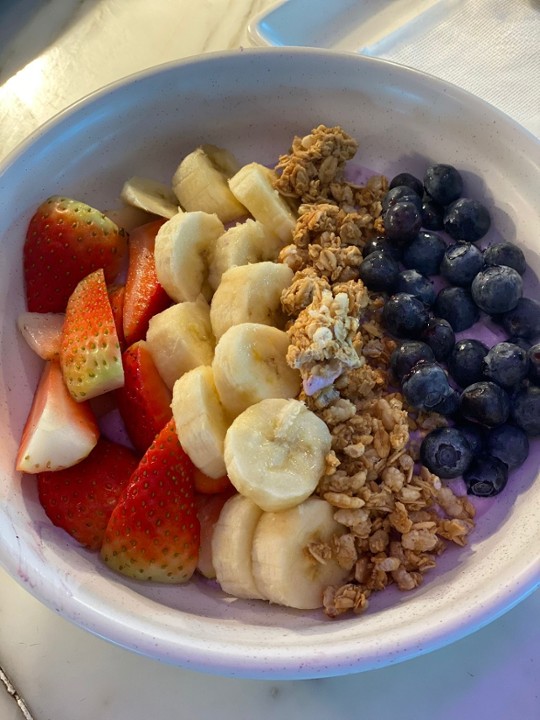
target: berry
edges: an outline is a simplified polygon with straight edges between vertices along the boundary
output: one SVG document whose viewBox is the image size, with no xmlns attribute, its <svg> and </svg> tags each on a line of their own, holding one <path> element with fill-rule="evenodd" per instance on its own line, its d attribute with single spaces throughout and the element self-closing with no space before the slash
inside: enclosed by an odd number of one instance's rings
<svg viewBox="0 0 540 720">
<path fill-rule="evenodd" d="M 405 267 L 415 269 L 425 276 L 439 274 L 439 267 L 447 247 L 445 242 L 440 236 L 433 232 L 424 230 L 419 232 L 403 251 L 402 261 Z"/>
<path fill-rule="evenodd" d="M 389 253 L 397 261 L 401 260 L 402 249 L 398 246 L 389 242 L 384 236 L 378 236 L 368 240 L 365 245 L 362 251 L 364 259 L 373 252 L 378 251 Z"/>
<path fill-rule="evenodd" d="M 456 389 L 451 389 L 449 394 L 438 403 L 432 407 L 432 411 L 448 417 L 455 415 L 459 411 L 460 405 L 460 394 Z"/>
<path fill-rule="evenodd" d="M 421 214 L 414 202 L 408 200 L 398 202 L 394 205 L 389 207 L 383 217 L 386 237 L 391 241 L 401 245 L 410 242 L 417 234 L 421 226 Z"/>
<path fill-rule="evenodd" d="M 423 302 L 428 307 L 432 305 L 436 297 L 436 290 L 431 280 L 414 269 L 407 269 L 398 274 L 395 287 L 397 292 L 404 292 L 414 296 Z"/>
<path fill-rule="evenodd" d="M 473 459 L 468 469 L 464 472 L 463 477 L 469 494 L 481 497 L 489 497 L 494 496 L 501 492 L 507 484 L 508 476 L 508 468 L 502 461 L 495 457 L 488 455 L 481 455 Z"/>
<path fill-rule="evenodd" d="M 509 342 L 500 342 L 493 346 L 486 355 L 484 361 L 484 373 L 486 377 L 497 383 L 506 389 L 511 389 L 517 386 L 527 375 L 529 364 L 528 353 L 517 345 Z"/>
<path fill-rule="evenodd" d="M 450 324 L 447 320 L 440 318 L 432 317 L 429 320 L 420 338 L 429 345 L 433 351 L 436 360 L 441 361 L 445 360 L 450 353 L 455 343 L 455 334 Z"/>
<path fill-rule="evenodd" d="M 467 440 L 460 430 L 454 427 L 446 427 L 434 430 L 427 434 L 421 445 L 420 454 L 422 463 L 433 473 L 444 479 L 454 478 L 463 475 L 469 466 L 473 458 L 473 453 Z"/>
<path fill-rule="evenodd" d="M 424 177 L 424 187 L 429 196 L 436 202 L 443 206 L 447 205 L 460 197 L 463 189 L 463 182 L 460 174 L 453 166 L 445 164 L 434 164 L 428 168 Z"/>
<path fill-rule="evenodd" d="M 540 302 L 526 297 L 521 297 L 518 301 L 515 307 L 511 310 L 495 318 L 497 322 L 501 323 L 508 335 L 523 338 L 527 340 L 533 341 L 540 336 Z"/>
<path fill-rule="evenodd" d="M 483 267 L 484 263 L 483 255 L 479 249 L 471 243 L 465 242 L 459 242 L 448 247 L 445 252 L 440 265 L 440 274 L 448 280 L 451 284 L 467 287 L 471 284 L 474 278 Z"/>
<path fill-rule="evenodd" d="M 396 293 L 387 300 L 383 308 L 382 315 L 383 323 L 390 333 L 396 337 L 416 339 L 420 336 L 426 325 L 428 320 L 428 311 L 422 302 L 412 295 L 405 293 Z"/>
<path fill-rule="evenodd" d="M 520 275 L 524 274 L 527 267 L 525 257 L 521 249 L 514 244 L 509 242 L 499 242 L 491 245 L 484 250 L 483 255 L 485 264 L 489 266 L 496 265 L 502 265 L 514 268 Z"/>
<path fill-rule="evenodd" d="M 489 212 L 482 204 L 475 200 L 467 198 L 460 198 L 449 205 L 446 209 L 444 216 L 444 229 L 454 240 L 475 242 L 482 238 L 487 232 L 491 223 Z"/>
<path fill-rule="evenodd" d="M 527 351 L 529 363 L 528 375 L 531 381 L 536 384 L 540 385 L 540 343 L 537 343 L 529 348 Z"/>
<path fill-rule="evenodd" d="M 403 394 L 407 402 L 415 408 L 423 410 L 430 411 L 447 397 L 452 391 L 448 381 L 448 378 L 443 368 L 437 363 L 426 361 L 421 361 L 416 363 L 408 375 L 403 378 L 402 387 Z"/>
<path fill-rule="evenodd" d="M 510 412 L 510 398 L 507 392 L 498 385 L 490 381 L 479 381 L 465 388 L 461 396 L 460 405 L 461 413 L 464 418 L 477 422 L 488 427 L 492 427 L 502 424 L 508 419 Z"/>
<path fill-rule="evenodd" d="M 508 424 L 503 424 L 489 431 L 486 438 L 486 453 L 503 461 L 510 471 L 515 469 L 523 464 L 528 456 L 529 450 L 529 443 L 527 435 L 522 429 L 516 426 Z"/>
<path fill-rule="evenodd" d="M 421 181 L 413 175 L 407 172 L 402 172 L 397 175 L 391 180 L 389 186 L 389 190 L 399 186 L 405 186 L 411 188 L 415 193 L 421 197 L 423 194 L 424 189 Z"/>
<path fill-rule="evenodd" d="M 473 300 L 471 294 L 467 289 L 456 286 L 450 286 L 442 289 L 439 293 L 434 304 L 434 311 L 436 315 L 448 321 L 455 333 L 468 329 L 478 321 L 480 316 L 478 307 Z"/>
<path fill-rule="evenodd" d="M 511 416 L 515 424 L 526 432 L 528 436 L 536 436 L 540 435 L 540 387 L 534 385 L 530 385 L 519 390 L 513 397 Z"/>
<path fill-rule="evenodd" d="M 420 360 L 424 360 L 433 362 L 435 358 L 431 348 L 423 342 L 411 340 L 408 340 L 401 343 L 399 347 L 394 350 L 390 358 L 390 366 L 397 379 L 401 381 Z"/>
<path fill-rule="evenodd" d="M 517 271 L 507 266 L 490 266 L 479 272 L 474 279 L 471 286 L 472 298 L 479 308 L 491 315 L 505 313 L 515 308 L 522 295 L 522 279 Z"/>
<path fill-rule="evenodd" d="M 392 206 L 401 201 L 410 201 L 416 206 L 419 212 L 421 212 L 422 206 L 422 200 L 421 196 L 408 186 L 402 185 L 400 186 L 395 186 L 386 193 L 381 203 L 383 214 Z"/>
<path fill-rule="evenodd" d="M 462 387 L 466 387 L 482 379 L 484 375 L 484 360 L 488 352 L 488 347 L 481 341 L 471 338 L 458 341 L 453 348 L 448 358 L 448 370 L 453 379 Z"/>
<path fill-rule="evenodd" d="M 375 251 L 366 256 L 358 270 L 359 277 L 364 283 L 369 290 L 390 292 L 394 289 L 399 272 L 399 268 L 398 264 L 391 254 L 383 251 Z"/>
<path fill-rule="evenodd" d="M 485 447 L 486 429 L 476 423 L 465 420 L 461 420 L 455 425 L 465 437 L 472 450 L 474 456 L 483 452 Z"/>
<path fill-rule="evenodd" d="M 440 205 L 428 197 L 423 199 L 422 208 L 422 227 L 429 230 L 442 230 L 444 226 L 443 220 L 444 214 L 444 208 Z"/>
</svg>

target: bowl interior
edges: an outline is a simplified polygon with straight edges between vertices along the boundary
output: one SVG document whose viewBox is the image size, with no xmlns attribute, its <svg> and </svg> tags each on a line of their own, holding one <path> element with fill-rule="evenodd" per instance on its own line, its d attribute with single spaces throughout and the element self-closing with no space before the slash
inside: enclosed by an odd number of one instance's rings
<svg viewBox="0 0 540 720">
<path fill-rule="evenodd" d="M 10 157 L 0 176 L 0 423 L 3 428 L 0 458 L 0 559 L 5 568 L 36 597 L 70 620 L 118 644 L 168 662 L 214 672 L 253 677 L 307 677 L 337 674 L 384 665 L 438 647 L 475 629 L 510 607 L 538 584 L 540 575 L 540 483 L 534 483 L 540 462 L 538 442 L 502 496 L 479 503 L 478 525 L 467 548 L 448 551 L 417 591 L 403 595 L 391 589 L 374 598 L 367 615 L 329 622 L 319 613 L 302 613 L 225 597 L 211 582 L 199 580 L 177 588 L 151 586 L 120 579 L 49 523 L 39 505 L 34 478 L 13 473 L 14 457 L 41 365 L 16 332 L 16 317 L 25 309 L 20 255 L 25 229 L 32 212 L 42 199 L 60 192 L 105 209 L 115 206 L 124 180 L 133 175 L 145 175 L 168 183 L 182 156 L 203 142 L 228 147 L 243 162 L 254 160 L 270 164 L 289 147 L 292 136 L 305 134 L 319 124 L 340 125 L 360 141 L 359 164 L 390 176 L 404 169 L 422 176 L 428 162 L 451 162 L 463 172 L 466 193 L 485 201 L 493 211 L 494 233 L 523 247 L 528 259 L 527 295 L 537 297 L 540 262 L 537 235 L 538 142 L 524 130 L 486 104 L 449 85 L 401 67 L 375 60 L 321 51 L 268 49 L 209 56 L 143 73 L 105 89 L 51 121 Z"/>
</svg>

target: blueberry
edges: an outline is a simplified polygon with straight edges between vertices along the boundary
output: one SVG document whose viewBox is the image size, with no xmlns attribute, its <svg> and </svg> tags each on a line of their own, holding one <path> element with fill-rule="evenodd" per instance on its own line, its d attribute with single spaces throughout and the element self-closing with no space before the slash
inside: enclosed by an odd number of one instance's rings
<svg viewBox="0 0 540 720">
<path fill-rule="evenodd" d="M 476 323 L 480 316 L 478 307 L 472 298 L 471 294 L 467 289 L 456 286 L 450 286 L 442 289 L 439 293 L 434 304 L 434 311 L 436 315 L 448 321 L 456 333 L 467 329 Z"/>
<path fill-rule="evenodd" d="M 486 429 L 482 426 L 476 423 L 463 420 L 461 420 L 455 425 L 465 437 L 471 448 L 474 455 L 477 455 L 483 452 L 485 448 L 486 436 Z"/>
<path fill-rule="evenodd" d="M 375 251 L 365 257 L 358 270 L 359 277 L 364 283 L 369 290 L 391 292 L 395 286 L 399 272 L 399 268 L 398 264 L 391 254 L 380 251 Z"/>
<path fill-rule="evenodd" d="M 445 252 L 447 246 L 445 242 L 440 236 L 433 232 L 422 230 L 418 234 L 405 248 L 403 252 L 402 261 L 405 267 L 415 269 L 425 276 L 438 274 L 440 264 Z"/>
<path fill-rule="evenodd" d="M 412 189 L 415 193 L 421 197 L 423 194 L 424 189 L 421 181 L 413 175 L 407 172 L 402 172 L 397 175 L 390 181 L 389 188 L 392 189 L 398 186 L 406 186 Z"/>
<path fill-rule="evenodd" d="M 428 311 L 422 302 L 412 295 L 405 293 L 396 293 L 387 300 L 383 308 L 382 315 L 382 320 L 385 326 L 391 334 L 397 337 L 404 338 L 417 339 L 425 328 L 428 320 Z"/>
<path fill-rule="evenodd" d="M 433 351 L 436 360 L 441 361 L 445 360 L 450 353 L 455 343 L 455 334 L 449 322 L 441 318 L 432 317 L 429 320 L 420 338 L 429 345 Z"/>
<path fill-rule="evenodd" d="M 446 209 L 444 216 L 444 229 L 453 239 L 463 241 L 475 242 L 481 239 L 487 232 L 491 223 L 489 212 L 482 204 L 475 200 L 468 198 L 461 198 L 451 203 Z"/>
<path fill-rule="evenodd" d="M 397 292 L 404 292 L 413 295 L 423 302 L 428 307 L 432 305 L 436 297 L 436 291 L 432 281 L 428 278 L 417 271 L 413 269 L 407 269 L 398 274 L 395 287 Z"/>
<path fill-rule="evenodd" d="M 460 386 L 464 388 L 483 379 L 484 373 L 484 360 L 489 350 L 487 346 L 479 340 L 472 338 L 468 338 L 459 341 L 455 344 L 448 358 L 448 369 L 451 376 Z"/>
<path fill-rule="evenodd" d="M 432 200 L 428 197 L 424 199 L 422 205 L 422 227 L 423 227 L 429 230 L 442 230 L 444 226 L 443 217 L 444 219 L 444 207 Z"/>
<path fill-rule="evenodd" d="M 438 403 L 431 408 L 432 412 L 438 413 L 446 417 L 454 416 L 460 410 L 460 394 L 458 391 L 451 388 L 450 393 Z"/>
<path fill-rule="evenodd" d="M 440 267 L 440 274 L 448 280 L 451 284 L 467 287 L 471 284 L 474 278 L 483 267 L 484 263 L 484 259 L 482 253 L 476 246 L 471 243 L 465 242 L 460 242 L 452 245 L 447 248 L 442 259 Z"/>
<path fill-rule="evenodd" d="M 460 406 L 462 416 L 467 419 L 477 422 L 488 427 L 492 427 L 502 424 L 508 419 L 510 412 L 510 398 L 507 392 L 500 386 L 490 381 L 479 381 L 465 388 L 461 395 Z"/>
<path fill-rule="evenodd" d="M 527 352 L 529 361 L 529 367 L 528 374 L 531 381 L 536 384 L 540 386 L 540 343 L 537 343 L 529 348 Z"/>
<path fill-rule="evenodd" d="M 527 375 L 529 364 L 528 353 L 517 345 L 509 342 L 500 342 L 493 346 L 486 355 L 484 361 L 484 375 L 506 389 L 511 389 L 519 385 Z"/>
<path fill-rule="evenodd" d="M 522 250 L 514 244 L 509 242 L 499 242 L 491 245 L 484 250 L 483 254 L 485 264 L 489 266 L 494 265 L 502 265 L 514 268 L 520 275 L 524 274 L 527 267 L 525 257 Z"/>
<path fill-rule="evenodd" d="M 527 352 L 528 352 L 531 346 L 531 343 L 527 340 L 523 338 L 516 336 L 508 338 L 508 341 L 519 346 L 521 348 Z"/>
<path fill-rule="evenodd" d="M 412 406 L 421 410 L 430 411 L 437 405 L 443 401 L 452 391 L 448 381 L 448 378 L 443 368 L 437 363 L 426 361 L 420 361 L 414 365 L 409 374 L 404 377 L 402 383 L 402 392 L 407 402 Z"/>
<path fill-rule="evenodd" d="M 496 457 L 504 463 L 510 471 L 518 467 L 523 464 L 528 456 L 529 450 L 529 443 L 527 435 L 522 429 L 516 426 L 508 424 L 503 424 L 490 430 L 487 434 L 486 441 L 486 452 L 491 456 Z"/>
<path fill-rule="evenodd" d="M 460 197 L 463 189 L 463 182 L 460 174 L 453 166 L 445 164 L 434 164 L 428 168 L 424 177 L 424 187 L 429 196 L 436 202 L 443 206 L 447 205 Z"/>
<path fill-rule="evenodd" d="M 434 354 L 429 346 L 423 342 L 411 340 L 406 340 L 399 345 L 393 352 L 390 358 L 390 366 L 397 379 L 401 381 L 405 375 L 409 373 L 416 363 L 422 360 L 431 361 L 435 360 Z"/>
<path fill-rule="evenodd" d="M 524 430 L 528 436 L 536 436 L 540 435 L 540 387 L 533 385 L 529 385 L 517 391 L 513 396 L 512 411 L 511 415 L 514 423 Z"/>
<path fill-rule="evenodd" d="M 488 455 L 480 455 L 472 460 L 467 470 L 462 474 L 469 494 L 481 497 L 489 497 L 494 496 L 501 492 L 507 484 L 508 476 L 508 468 L 502 461 L 495 457 Z"/>
<path fill-rule="evenodd" d="M 391 243 L 383 236 L 378 236 L 368 240 L 364 246 L 362 252 L 364 258 L 373 252 L 379 251 L 388 253 L 397 261 L 401 260 L 402 251 L 400 247 Z"/>
<path fill-rule="evenodd" d="M 456 427 L 446 427 L 434 430 L 427 434 L 421 445 L 420 452 L 421 461 L 431 472 L 445 479 L 455 478 L 464 474 L 473 459 L 473 453 L 464 435 Z"/>
<path fill-rule="evenodd" d="M 382 200 L 381 204 L 383 213 L 386 213 L 389 207 L 390 207 L 401 201 L 411 201 L 421 213 L 422 208 L 422 196 L 406 185 L 399 186 L 395 186 L 386 193 Z"/>
<path fill-rule="evenodd" d="M 518 300 L 515 307 L 511 310 L 494 319 L 501 324 L 509 336 L 514 336 L 523 338 L 527 340 L 533 341 L 540 336 L 540 302 L 531 298 L 523 297 Z"/>
<path fill-rule="evenodd" d="M 400 201 L 388 208 L 383 217 L 386 237 L 392 242 L 399 244 L 404 244 L 410 242 L 417 234 L 421 226 L 421 216 L 420 212 L 414 203 L 409 200 L 404 201 Z"/>
<path fill-rule="evenodd" d="M 491 315 L 505 313 L 515 308 L 522 295 L 522 278 L 516 270 L 507 266 L 490 266 L 479 272 L 475 277 L 471 286 L 472 298 L 479 308 Z"/>
</svg>

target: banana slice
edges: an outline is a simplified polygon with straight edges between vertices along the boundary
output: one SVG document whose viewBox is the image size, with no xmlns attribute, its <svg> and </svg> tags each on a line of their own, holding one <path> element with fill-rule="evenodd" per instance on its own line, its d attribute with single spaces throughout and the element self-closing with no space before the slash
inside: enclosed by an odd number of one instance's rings
<svg viewBox="0 0 540 720">
<path fill-rule="evenodd" d="M 169 296 L 177 302 L 194 301 L 201 293 L 209 301 L 212 295 L 212 290 L 207 279 L 216 240 L 224 231 L 223 225 L 217 216 L 201 212 L 184 212 L 176 215 L 161 226 L 156 236 L 154 253 L 157 278 Z"/>
<path fill-rule="evenodd" d="M 230 327 L 244 323 L 258 323 L 283 328 L 287 319 L 281 308 L 281 293 L 291 284 L 294 273 L 287 265 L 266 261 L 231 268 L 224 273 L 211 301 L 210 318 L 215 338 L 219 339 Z"/>
<path fill-rule="evenodd" d="M 181 445 L 196 467 L 210 477 L 217 478 L 226 475 L 224 459 L 224 443 L 225 435 L 230 423 L 218 396 L 211 367 L 202 365 L 183 374 L 174 384 L 171 407 Z"/>
<path fill-rule="evenodd" d="M 267 255 L 267 236 L 264 226 L 252 218 L 231 227 L 221 236 L 217 239 L 210 269 L 209 280 L 211 287 L 215 290 L 219 285 L 223 274 L 232 267 L 245 265 L 262 261 Z"/>
<path fill-rule="evenodd" d="M 266 398 L 293 398 L 300 392 L 301 380 L 299 372 L 287 364 L 286 357 L 289 341 L 287 334 L 283 331 L 273 327 L 256 323 L 243 323 L 229 328 L 220 339 L 216 347 L 212 367 L 217 390 L 222 403 L 230 415 L 237 416 L 247 408 Z"/>
<path fill-rule="evenodd" d="M 248 408 L 233 421 L 226 434 L 224 455 L 228 476 L 238 492 L 250 498 L 265 511 L 279 511 L 296 506 L 312 494 L 325 470 L 325 459 L 331 447 L 331 436 L 327 425 L 299 400 L 273 399 L 264 400 Z"/>
<path fill-rule="evenodd" d="M 262 515 L 262 510 L 248 498 L 240 495 L 235 495 L 226 502 L 221 511 L 218 521 L 215 526 L 212 541 L 212 560 L 217 580 L 224 592 L 228 593 L 238 598 L 251 599 L 264 599 L 257 587 L 252 572 L 252 561 L 251 557 L 254 533 L 257 525 Z"/>
<path fill-rule="evenodd" d="M 210 365 L 213 359 L 215 343 L 210 324 L 209 308 L 204 299 L 200 298 L 194 302 L 185 302 L 174 305 L 155 315 L 150 320 L 146 338 L 149 350 L 159 373 L 171 390 L 176 380 L 186 372 L 201 365 Z"/>
<path fill-rule="evenodd" d="M 254 218 L 259 221 L 270 231 L 279 238 L 282 246 L 291 242 L 292 232 L 295 225 L 296 219 L 290 207 L 282 196 L 274 189 L 273 180 L 277 177 L 272 170 L 258 163 L 251 163 L 242 167 L 229 181 L 229 186 L 233 194 L 249 211 Z"/>
<path fill-rule="evenodd" d="M 342 535 L 346 529 L 334 520 L 332 506 L 324 500 L 313 496 L 293 508 L 279 512 L 264 513 L 257 525 L 254 536 L 252 552 L 252 570 L 256 585 L 264 596 L 271 602 L 298 609 L 315 609 L 321 607 L 324 589 L 331 585 L 342 585 L 349 574 L 332 558 L 319 561 L 309 551 L 310 543 L 329 543 L 334 535 Z"/>
<path fill-rule="evenodd" d="M 167 218 L 173 217 L 178 211 L 178 201 L 171 188 L 164 184 L 155 180 L 137 176 L 133 176 L 124 183 L 121 193 L 121 198 L 129 205 L 140 209 L 152 214 Z"/>
<path fill-rule="evenodd" d="M 200 210 L 210 214 L 215 213 L 224 224 L 233 220 L 248 214 L 245 207 L 237 200 L 228 187 L 228 179 L 237 172 L 239 164 L 230 152 L 212 145 L 203 145 L 185 157 L 174 174 L 172 182 L 173 190 L 183 208 L 188 211 Z"/>
</svg>

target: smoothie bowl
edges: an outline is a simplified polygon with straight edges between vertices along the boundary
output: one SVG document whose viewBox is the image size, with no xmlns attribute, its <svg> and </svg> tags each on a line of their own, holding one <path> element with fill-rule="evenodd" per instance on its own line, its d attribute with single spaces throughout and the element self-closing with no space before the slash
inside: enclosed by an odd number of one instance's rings
<svg viewBox="0 0 540 720">
<path fill-rule="evenodd" d="M 1 294 L 2 529 L 0 558 L 7 571 L 37 598 L 70 621 L 114 643 L 162 661 L 203 671 L 247 677 L 297 678 L 337 675 L 380 667 L 441 647 L 493 620 L 537 587 L 540 579 L 540 499 L 537 382 L 537 229 L 538 141 L 504 115 L 455 87 L 390 63 L 323 51 L 270 49 L 215 55 L 153 69 L 106 88 L 51 120 L 8 158 L 0 176 Z M 111 278 L 92 266 L 60 306 L 46 305 L 68 261 L 40 244 L 43 234 L 74 209 L 67 197 L 104 211 L 120 231 L 105 227 L 122 261 Z M 107 373 L 85 372 L 90 335 L 105 327 Z M 107 503 L 94 487 L 103 528 L 88 540 L 89 475 L 107 483 Z M 126 482 L 111 469 L 105 441 L 131 448 L 121 463 Z M 148 315 L 143 329 L 125 321 L 134 306 L 133 283 Z M 49 368 L 32 421 L 24 430 L 43 368 Z M 57 318 L 45 328 L 34 312 L 52 312 Z M 75 417 L 82 431 L 58 424 L 58 418 Z M 163 555 L 159 563 L 145 544 L 145 534 Z M 171 504 L 160 493 L 172 475 Z M 116 324 L 119 286 L 125 306 Z M 139 283 L 130 279 L 132 263 L 139 269 Z M 176 439 L 173 457 L 162 449 Z M 86 347 L 79 362 L 72 348 Z"/>
</svg>

